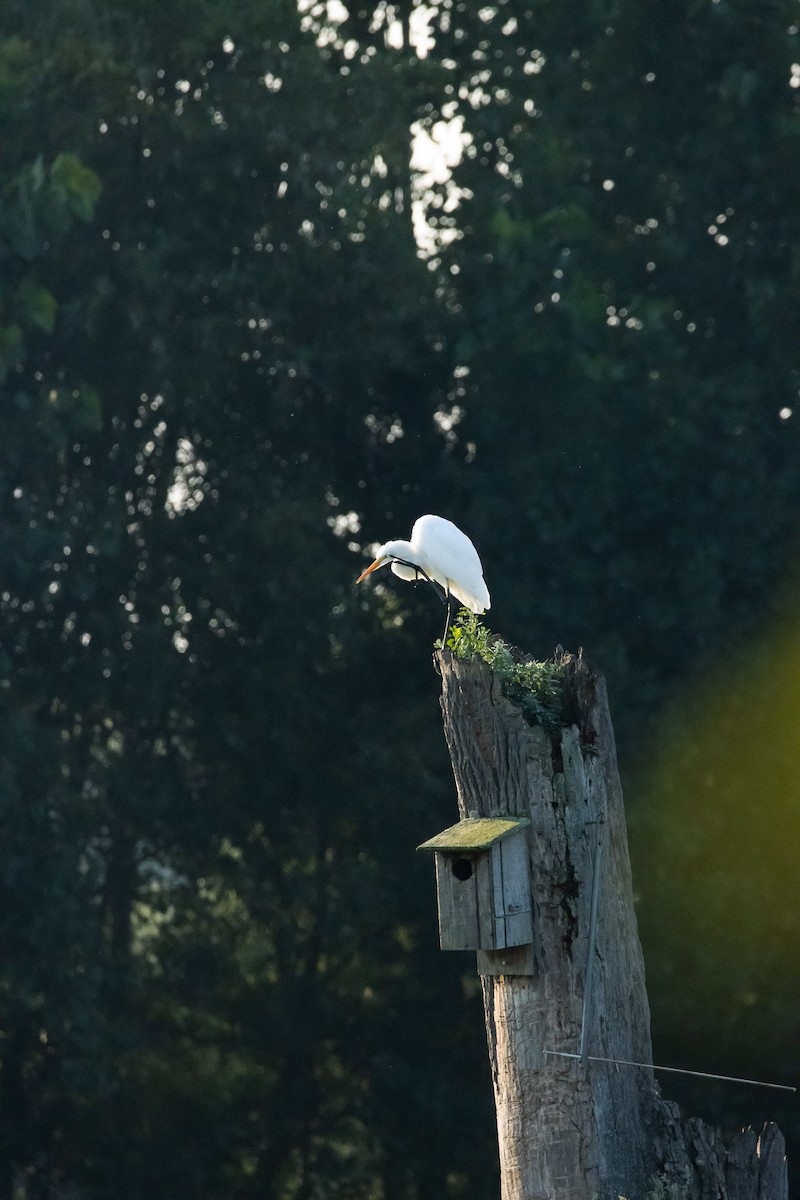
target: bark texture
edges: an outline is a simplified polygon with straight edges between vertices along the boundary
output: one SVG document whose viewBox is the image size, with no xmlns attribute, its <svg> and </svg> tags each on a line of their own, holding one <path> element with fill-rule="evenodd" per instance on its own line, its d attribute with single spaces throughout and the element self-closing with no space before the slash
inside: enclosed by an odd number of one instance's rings
<svg viewBox="0 0 800 1200">
<path fill-rule="evenodd" d="M 501 815 L 528 817 L 533 921 L 533 975 L 482 976 L 487 1032 L 497 1112 L 503 1200 L 645 1200 L 659 1178 L 675 1185 L 674 1200 L 788 1200 L 783 1139 L 775 1126 L 743 1131 L 730 1146 L 700 1120 L 681 1121 L 676 1106 L 663 1101 L 652 1070 L 560 1058 L 545 1051 L 578 1052 L 585 981 L 593 862 L 598 828 L 603 842 L 591 1010 L 588 1015 L 588 1055 L 652 1063 L 649 1014 L 641 949 L 636 928 L 622 794 L 605 684 L 579 656 L 567 670 L 567 697 L 572 723 L 551 736 L 541 727 L 528 725 L 518 708 L 503 696 L 499 679 L 481 662 L 462 663 L 446 652 L 439 654 L 445 734 L 452 759 L 461 818 Z"/>
</svg>

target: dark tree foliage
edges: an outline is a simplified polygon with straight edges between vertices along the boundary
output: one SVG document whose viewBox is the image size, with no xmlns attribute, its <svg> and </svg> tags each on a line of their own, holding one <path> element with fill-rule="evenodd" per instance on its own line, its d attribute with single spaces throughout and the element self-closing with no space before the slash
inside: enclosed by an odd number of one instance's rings
<svg viewBox="0 0 800 1200">
<path fill-rule="evenodd" d="M 775 2 L 434 4 L 424 55 L 418 6 L 210 0 L 58 0 L 46 6 L 8 0 L 0 16 L 0 265 L 1 742 L 0 747 L 0 1197 L 335 1197 L 422 1200 L 495 1194 L 494 1126 L 475 975 L 469 964 L 436 951 L 431 879 L 412 848 L 455 816 L 429 651 L 441 619 L 432 597 L 393 583 L 353 592 L 366 545 L 407 531 L 425 510 L 456 518 L 480 546 L 501 633 L 539 654 L 582 644 L 610 677 L 629 790 L 657 1044 L 689 1065 L 788 1078 L 797 1067 L 797 896 L 771 883 L 800 832 L 788 757 L 797 737 L 789 683 L 776 704 L 769 683 L 798 658 L 791 565 L 798 551 L 797 325 L 800 54 L 792 4 Z M 424 186 L 410 164 L 412 131 L 462 118 L 466 150 L 449 179 Z M 722 753 L 708 766 L 702 739 L 733 744 L 757 712 L 762 772 Z M 688 1098 L 707 1115 L 737 1122 L 757 1115 L 751 1095 L 706 1092 Z M 686 680 L 712 672 L 702 704 L 682 700 Z M 419 251 L 411 219 L 427 203 L 429 250 Z"/>
</svg>

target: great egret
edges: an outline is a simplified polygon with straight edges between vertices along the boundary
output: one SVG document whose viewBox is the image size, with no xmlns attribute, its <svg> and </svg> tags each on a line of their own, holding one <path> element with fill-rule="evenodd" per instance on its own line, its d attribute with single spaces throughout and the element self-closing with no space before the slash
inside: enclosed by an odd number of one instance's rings
<svg viewBox="0 0 800 1200">
<path fill-rule="evenodd" d="M 394 540 L 381 545 L 372 564 L 364 570 L 356 581 L 358 583 L 387 563 L 391 563 L 392 572 L 403 580 L 416 581 L 422 578 L 437 584 L 443 589 L 447 605 L 447 618 L 443 640 L 446 640 L 450 616 L 450 599 L 452 595 L 474 613 L 480 613 L 490 608 L 490 596 L 484 579 L 481 561 L 471 540 L 449 520 L 431 514 L 420 517 L 414 524 L 410 541 Z"/>
</svg>

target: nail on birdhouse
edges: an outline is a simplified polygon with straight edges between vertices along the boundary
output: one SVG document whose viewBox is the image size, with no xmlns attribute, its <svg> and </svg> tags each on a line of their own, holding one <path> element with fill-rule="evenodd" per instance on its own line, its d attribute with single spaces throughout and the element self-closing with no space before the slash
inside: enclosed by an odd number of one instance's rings
<svg viewBox="0 0 800 1200">
<path fill-rule="evenodd" d="M 441 950 L 478 950 L 478 970 L 483 974 L 533 973 L 531 953 L 506 953 L 518 947 L 530 947 L 532 940 L 531 896 L 529 857 L 525 830 L 530 822 L 524 818 L 467 818 L 423 843 L 418 850 L 433 850 L 435 859 L 440 941 Z"/>
</svg>

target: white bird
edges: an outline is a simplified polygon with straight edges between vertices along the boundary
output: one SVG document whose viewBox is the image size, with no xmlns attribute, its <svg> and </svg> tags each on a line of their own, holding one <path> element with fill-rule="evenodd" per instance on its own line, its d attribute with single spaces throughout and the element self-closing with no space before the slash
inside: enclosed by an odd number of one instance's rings
<svg viewBox="0 0 800 1200">
<path fill-rule="evenodd" d="M 471 540 L 449 520 L 431 514 L 422 516 L 414 523 L 410 541 L 400 540 L 389 541 L 379 547 L 375 560 L 364 570 L 356 581 L 358 583 L 385 564 L 390 563 L 394 574 L 405 580 L 416 581 L 421 577 L 439 584 L 444 591 L 448 606 L 448 625 L 450 596 L 453 596 L 474 613 L 480 613 L 490 608 L 490 596 L 484 579 L 481 561 Z"/>
</svg>

